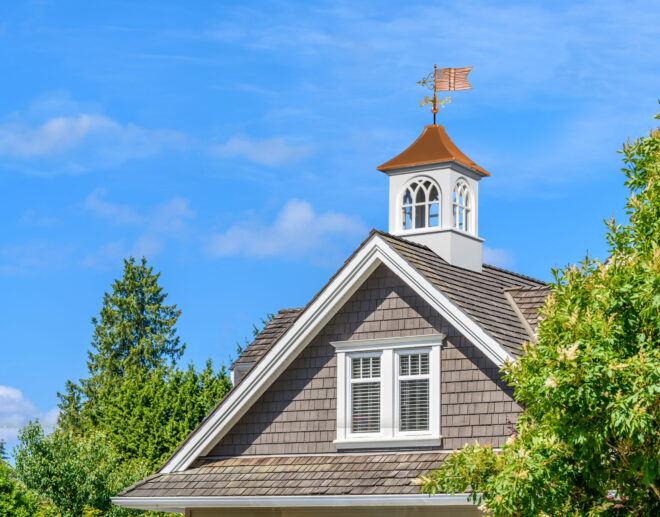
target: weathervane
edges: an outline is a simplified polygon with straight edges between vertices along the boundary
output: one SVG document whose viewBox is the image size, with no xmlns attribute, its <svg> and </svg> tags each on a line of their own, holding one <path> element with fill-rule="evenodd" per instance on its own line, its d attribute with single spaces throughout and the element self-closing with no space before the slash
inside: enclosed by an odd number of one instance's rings
<svg viewBox="0 0 660 517">
<path fill-rule="evenodd" d="M 453 91 L 473 89 L 467 80 L 467 76 L 473 67 L 453 68 L 447 68 L 439 69 L 434 64 L 434 71 L 428 74 L 429 75 L 416 83 L 433 91 L 433 98 L 426 96 L 420 102 L 420 108 L 428 104 L 432 104 L 431 111 L 433 114 L 433 124 L 436 124 L 436 115 L 439 111 L 439 106 L 444 108 L 446 104 L 452 103 L 450 95 L 442 99 L 437 99 L 437 91 Z"/>
</svg>

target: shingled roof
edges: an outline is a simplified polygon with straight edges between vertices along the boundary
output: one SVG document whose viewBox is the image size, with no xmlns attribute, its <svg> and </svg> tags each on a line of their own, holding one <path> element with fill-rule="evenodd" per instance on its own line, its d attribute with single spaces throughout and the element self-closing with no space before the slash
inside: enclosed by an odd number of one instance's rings
<svg viewBox="0 0 660 517">
<path fill-rule="evenodd" d="M 328 282 L 312 299 L 305 308 L 285 310 L 280 320 L 265 334 L 266 328 L 254 342 L 255 346 L 251 351 L 252 343 L 236 361 L 250 363 L 249 356 L 258 361 L 264 357 L 282 337 L 286 331 L 325 290 L 361 249 L 376 235 L 382 238 L 409 263 L 434 284 L 462 310 L 472 318 L 510 353 L 515 356 L 520 353 L 520 347 L 529 337 L 525 327 L 505 295 L 505 289 L 515 287 L 546 287 L 545 282 L 485 264 L 481 273 L 450 265 L 427 247 L 378 230 L 372 230 L 367 238 L 354 252 Z M 234 390 L 232 389 L 189 436 L 183 441 L 165 464 L 166 465 L 196 433 L 220 408 Z"/>
<path fill-rule="evenodd" d="M 298 315 L 303 310 L 301 308 L 280 309 L 277 314 L 272 318 L 264 328 L 240 355 L 231 368 L 232 370 L 236 364 L 246 364 L 255 363 L 259 361 L 279 338 L 291 325 Z"/>
<path fill-rule="evenodd" d="M 512 272 L 490 265 L 484 264 L 481 273 L 451 265 L 425 246 L 382 232 L 377 232 L 413 266 L 425 276 L 514 356 L 519 354 L 521 345 L 530 338 L 527 331 L 505 295 L 505 289 L 513 287 L 520 288 L 547 288 L 547 284 L 539 280 Z M 540 298 L 539 307 L 544 302 Z"/>
<path fill-rule="evenodd" d="M 196 465 L 186 471 L 152 476 L 121 492 L 118 497 L 159 497 L 248 496 L 252 497 L 265 496 L 394 494 L 415 494 L 420 491 L 411 481 L 418 476 L 440 467 L 448 453 L 398 453 L 394 454 L 367 454 L 357 455 L 343 454 L 316 456 L 295 456 L 263 457 L 248 456 L 219 459 L 202 459 L 197 461 Z"/>
</svg>

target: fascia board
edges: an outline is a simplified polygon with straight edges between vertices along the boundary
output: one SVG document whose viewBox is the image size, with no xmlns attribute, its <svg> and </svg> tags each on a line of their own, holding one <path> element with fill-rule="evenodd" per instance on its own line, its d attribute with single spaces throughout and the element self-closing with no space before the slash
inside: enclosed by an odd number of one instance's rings
<svg viewBox="0 0 660 517">
<path fill-rule="evenodd" d="M 397 252 L 380 236 L 376 234 L 364 246 L 328 286 L 283 335 L 275 345 L 227 397 L 217 412 L 209 417 L 197 430 L 195 434 L 163 467 L 160 472 L 167 473 L 186 470 L 197 457 L 207 454 L 293 360 L 379 265 L 384 264 L 397 274 L 436 310 L 498 366 L 513 358 L 473 320 Z"/>
<path fill-rule="evenodd" d="M 185 509 L 196 508 L 256 508 L 331 507 L 394 507 L 449 506 L 475 506 L 472 502 L 468 501 L 468 494 L 451 495 L 447 494 L 440 494 L 432 496 L 420 494 L 404 495 L 307 496 L 216 497 L 119 497 L 111 499 L 114 504 L 121 507 L 147 510 L 172 511 L 177 511 L 181 512 Z"/>
</svg>

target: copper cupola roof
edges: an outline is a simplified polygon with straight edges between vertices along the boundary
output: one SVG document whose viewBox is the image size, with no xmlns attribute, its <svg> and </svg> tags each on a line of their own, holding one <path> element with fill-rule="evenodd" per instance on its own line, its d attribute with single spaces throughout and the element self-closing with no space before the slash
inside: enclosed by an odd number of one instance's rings
<svg viewBox="0 0 660 517">
<path fill-rule="evenodd" d="M 465 155 L 452 141 L 448 136 L 443 126 L 436 124 L 426 126 L 423 132 L 412 145 L 398 155 L 380 166 L 376 169 L 384 172 L 394 169 L 419 165 L 450 161 L 455 161 L 476 171 L 486 176 L 491 176 L 488 172 L 476 164 Z"/>
</svg>

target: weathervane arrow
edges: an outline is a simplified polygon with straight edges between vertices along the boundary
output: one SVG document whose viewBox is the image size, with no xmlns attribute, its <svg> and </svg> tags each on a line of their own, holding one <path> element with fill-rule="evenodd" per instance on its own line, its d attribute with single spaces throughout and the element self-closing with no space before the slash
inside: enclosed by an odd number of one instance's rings
<svg viewBox="0 0 660 517">
<path fill-rule="evenodd" d="M 438 100 L 436 91 L 455 91 L 473 89 L 466 78 L 473 67 L 451 68 L 445 68 L 439 69 L 434 64 L 434 71 L 430 73 L 424 78 L 416 83 L 434 91 L 432 99 L 426 96 L 420 102 L 420 108 L 428 104 L 432 104 L 431 111 L 433 114 L 433 123 L 436 124 L 436 115 L 439 111 L 439 106 L 444 107 L 452 101 L 450 96 Z"/>
</svg>

